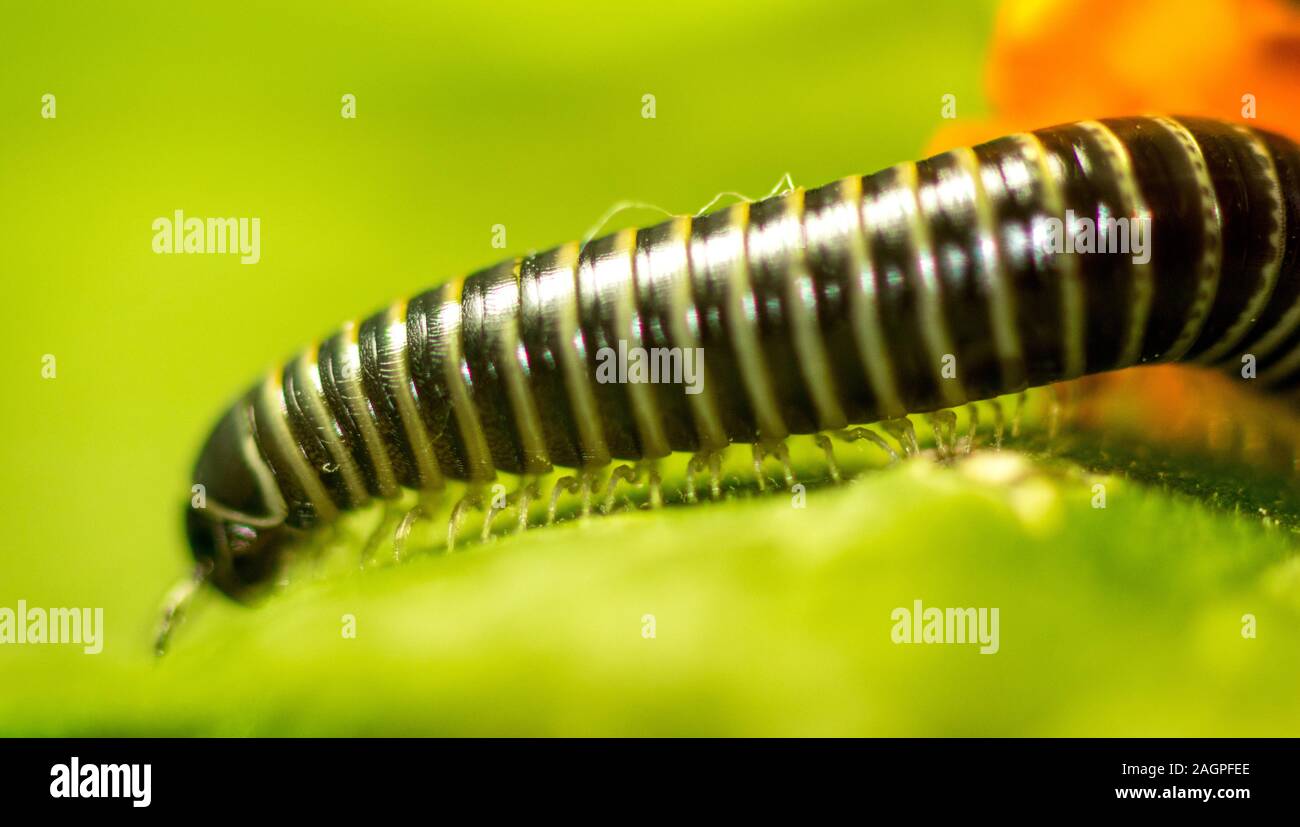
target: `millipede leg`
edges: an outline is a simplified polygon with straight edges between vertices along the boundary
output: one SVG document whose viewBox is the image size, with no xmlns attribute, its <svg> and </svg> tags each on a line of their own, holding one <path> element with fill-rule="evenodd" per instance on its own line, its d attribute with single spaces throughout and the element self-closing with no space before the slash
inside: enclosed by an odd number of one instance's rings
<svg viewBox="0 0 1300 827">
<path fill-rule="evenodd" d="M 592 508 L 593 495 L 597 480 L 597 472 L 587 469 L 581 472 L 579 476 L 579 492 L 581 500 L 581 516 L 586 517 L 590 516 Z"/>
<path fill-rule="evenodd" d="M 522 533 L 528 529 L 529 511 L 532 501 L 539 496 L 539 482 L 537 478 L 528 478 L 516 493 L 518 513 L 516 533 Z"/>
<path fill-rule="evenodd" d="M 705 452 L 698 452 L 687 462 L 685 483 L 686 487 L 685 494 L 686 502 L 692 504 L 698 502 L 695 476 L 705 471 L 712 473 L 709 463 L 709 455 Z"/>
<path fill-rule="evenodd" d="M 889 443 L 873 431 L 864 427 L 855 427 L 838 433 L 839 438 L 846 443 L 851 443 L 858 440 L 862 440 L 870 442 L 886 452 L 890 459 L 891 466 L 899 461 L 899 455 Z"/>
<path fill-rule="evenodd" d="M 470 490 L 454 506 L 448 519 L 447 538 L 446 548 L 448 553 L 454 552 L 457 537 L 467 515 L 472 508 L 482 506 L 482 490 Z"/>
<path fill-rule="evenodd" d="M 637 468 L 624 464 L 618 466 L 612 470 L 606 485 L 604 498 L 601 507 L 601 513 L 608 515 L 614 507 L 616 487 L 621 480 L 633 486 L 637 481 L 639 474 Z"/>
<path fill-rule="evenodd" d="M 994 449 L 1001 451 L 1005 425 L 1004 420 L 1004 411 L 1000 400 L 995 399 L 990 401 L 993 408 L 994 430 Z"/>
<path fill-rule="evenodd" d="M 793 488 L 796 480 L 791 461 L 788 447 L 784 441 L 776 446 L 772 453 L 780 463 L 782 467 L 783 477 L 787 489 Z"/>
<path fill-rule="evenodd" d="M 814 436 L 814 441 L 823 451 L 826 457 L 827 466 L 828 472 L 831 478 L 832 484 L 840 484 L 842 481 L 841 472 L 835 457 L 832 443 L 830 438 L 823 433 L 819 433 Z"/>
<path fill-rule="evenodd" d="M 940 461 L 946 459 L 946 451 L 941 424 L 935 415 L 931 414 L 927 418 L 929 424 L 935 441 L 936 452 Z"/>
<path fill-rule="evenodd" d="M 418 520 L 427 516 L 418 505 L 406 512 L 395 531 L 393 543 L 394 547 L 393 552 L 395 561 L 400 561 L 404 555 L 405 546 L 414 525 Z"/>
<path fill-rule="evenodd" d="M 697 499 L 695 476 L 700 473 L 705 472 L 709 473 L 709 487 L 711 499 L 718 500 L 721 496 L 721 452 L 705 450 L 695 453 L 687 464 L 686 487 L 686 499 L 688 503 L 696 503 Z"/>
<path fill-rule="evenodd" d="M 658 460 L 643 460 L 636 463 L 636 473 L 639 478 L 643 472 L 646 478 L 648 490 L 648 499 L 647 504 L 649 508 L 656 509 L 663 506 L 662 480 L 659 469 Z"/>
<path fill-rule="evenodd" d="M 970 421 L 967 434 L 962 449 L 963 456 L 971 454 L 976 446 L 978 437 L 978 430 L 980 422 L 980 415 L 978 405 L 972 403 L 967 406 Z"/>
<path fill-rule="evenodd" d="M 1051 401 L 1049 405 L 1048 420 L 1048 427 L 1047 431 L 1049 440 L 1054 440 L 1058 435 L 1063 406 L 1062 401 L 1063 392 L 1059 383 L 1050 386 L 1051 396 Z"/>
<path fill-rule="evenodd" d="M 753 444 L 753 464 L 756 483 L 759 492 L 765 491 L 766 487 L 766 479 L 763 467 L 763 462 L 765 454 L 763 446 L 759 443 Z"/>
<path fill-rule="evenodd" d="M 892 436 L 899 444 L 905 458 L 915 456 L 920 452 L 914 428 L 910 420 L 906 417 L 899 418 L 885 420 L 880 423 L 880 427 Z"/>
<path fill-rule="evenodd" d="M 760 443 L 754 443 L 753 450 L 755 474 L 759 492 L 764 491 L 766 487 L 766 476 L 763 469 L 764 459 L 770 457 L 777 459 L 782 465 L 782 477 L 787 487 L 792 487 L 796 481 L 790 459 L 789 448 L 783 440 L 773 444 L 767 445 Z"/>
<path fill-rule="evenodd" d="M 490 505 L 485 517 L 480 536 L 481 542 L 488 542 L 491 538 L 491 529 L 493 521 L 500 513 L 513 507 L 518 510 L 516 533 L 526 530 L 528 526 L 528 509 L 536 490 L 537 482 L 535 478 L 527 478 L 521 483 L 520 487 L 499 502 L 495 498 Z"/>
<path fill-rule="evenodd" d="M 547 525 L 555 524 L 559 499 L 563 492 L 576 493 L 580 490 L 580 481 L 574 476 L 565 476 L 556 480 L 552 490 L 547 512 Z"/>
<path fill-rule="evenodd" d="M 929 423 L 935 439 L 938 456 L 941 461 L 951 460 L 956 452 L 956 414 L 950 410 L 941 410 L 929 415 Z"/>
<path fill-rule="evenodd" d="M 510 496 L 500 497 L 494 496 L 490 502 L 486 511 L 480 533 L 480 542 L 487 543 L 491 538 L 491 527 L 493 521 L 498 514 L 510 507 Z"/>
<path fill-rule="evenodd" d="M 1020 434 L 1021 423 L 1027 400 L 1027 392 L 1021 391 L 1016 398 L 1016 403 L 1012 420 L 1010 435 L 1013 438 L 1018 438 Z"/>
<path fill-rule="evenodd" d="M 363 569 L 373 558 L 384 538 L 389 532 L 391 526 L 398 521 L 401 510 L 394 502 L 386 501 L 383 506 L 383 511 L 378 522 L 369 534 L 362 548 L 359 558 L 359 565 Z"/>
<path fill-rule="evenodd" d="M 155 635 L 154 646 L 155 655 L 159 657 L 164 655 L 173 633 L 183 619 L 195 596 L 206 581 L 212 570 L 212 563 L 207 561 L 197 565 L 191 575 L 175 585 L 164 598 L 159 624 Z"/>
<path fill-rule="evenodd" d="M 393 539 L 394 562 L 400 562 L 404 555 L 407 541 L 415 524 L 424 519 L 430 519 L 440 503 L 443 491 L 422 492 L 415 506 L 406 511 L 394 532 Z"/>
<path fill-rule="evenodd" d="M 516 533 L 524 531 L 528 528 L 528 512 L 530 504 L 536 493 L 538 482 L 536 477 L 525 477 L 518 488 L 507 496 L 499 500 L 494 498 L 486 514 L 480 536 L 481 542 L 488 542 L 491 538 L 491 527 L 496 516 L 512 507 L 518 510 Z"/>
<path fill-rule="evenodd" d="M 946 430 L 949 456 L 950 460 L 956 456 L 958 449 L 958 441 L 957 428 L 958 418 L 956 412 L 951 410 L 944 410 L 934 415 L 943 422 Z"/>
</svg>

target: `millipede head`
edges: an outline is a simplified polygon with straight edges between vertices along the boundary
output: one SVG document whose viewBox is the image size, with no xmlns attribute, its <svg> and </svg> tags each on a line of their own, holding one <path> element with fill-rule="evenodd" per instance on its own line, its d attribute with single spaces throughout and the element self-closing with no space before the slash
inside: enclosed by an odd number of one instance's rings
<svg viewBox="0 0 1300 827">
<path fill-rule="evenodd" d="M 248 600 L 274 581 L 287 547 L 302 536 L 303 531 L 286 524 L 287 509 L 272 472 L 256 447 L 243 406 L 236 406 L 223 417 L 207 441 L 194 468 L 193 481 L 203 497 L 192 499 L 185 509 L 186 534 L 194 559 L 208 572 L 207 580 L 233 599 Z"/>
<path fill-rule="evenodd" d="M 231 598 L 242 601 L 250 600 L 272 583 L 282 563 L 284 550 L 300 537 L 301 532 L 285 526 L 257 526 L 244 522 L 220 518 L 186 505 L 186 531 L 192 553 L 199 564 L 208 571 L 207 580 Z"/>
</svg>

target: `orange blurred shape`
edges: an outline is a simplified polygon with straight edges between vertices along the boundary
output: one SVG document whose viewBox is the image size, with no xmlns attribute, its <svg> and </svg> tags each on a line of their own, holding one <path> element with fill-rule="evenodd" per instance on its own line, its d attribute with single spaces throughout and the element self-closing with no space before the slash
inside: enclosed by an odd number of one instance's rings
<svg viewBox="0 0 1300 827">
<path fill-rule="evenodd" d="M 987 82 L 991 119 L 961 119 L 944 124 L 929 145 L 927 155 L 1013 133 L 1076 120 L 1143 114 L 1178 114 L 1216 117 L 1271 129 L 1300 140 L 1300 3 L 1281 0 L 1136 0 L 1110 3 L 1093 0 L 1006 0 L 999 8 L 989 54 Z M 1296 421 L 1270 402 L 1249 406 L 1212 379 L 1180 366 L 1159 366 L 1102 375 L 1082 382 L 1086 420 L 1102 423 L 1104 410 L 1126 410 L 1142 422 L 1162 422 L 1160 432 L 1174 439 L 1253 410 L 1286 431 L 1291 444 L 1300 445 Z"/>
<path fill-rule="evenodd" d="M 1140 438 L 1143 443 L 1174 449 L 1198 451 L 1204 455 L 1247 462 L 1253 466 L 1287 472 L 1300 472 L 1300 424 L 1292 404 L 1252 392 L 1248 383 L 1216 371 L 1177 365 L 1158 365 L 1084 377 L 1071 383 L 1075 408 L 1072 413 L 1076 426 L 1113 435 L 1127 434 Z"/>
<path fill-rule="evenodd" d="M 987 68 L 987 94 L 993 117 L 988 121 L 946 124 L 929 148 L 935 152 L 1016 132 L 1074 120 L 1141 114 L 1180 114 L 1216 117 L 1271 129 L 1300 138 L 1300 4 L 1278 0 L 1143 0 L 1109 3 L 1092 0 L 1008 0 L 999 7 Z M 1253 102 L 1254 119 L 1248 117 L 1248 106 Z"/>
</svg>

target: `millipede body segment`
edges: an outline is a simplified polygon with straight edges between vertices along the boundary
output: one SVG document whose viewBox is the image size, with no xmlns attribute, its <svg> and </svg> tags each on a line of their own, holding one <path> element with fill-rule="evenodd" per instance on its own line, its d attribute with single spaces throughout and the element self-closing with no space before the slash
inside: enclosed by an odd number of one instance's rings
<svg viewBox="0 0 1300 827">
<path fill-rule="evenodd" d="M 817 433 L 945 408 L 1080 376 L 1149 363 L 1190 360 L 1239 371 L 1246 355 L 1257 363 L 1259 386 L 1295 393 L 1300 376 L 1300 148 L 1276 134 L 1210 120 L 1140 117 L 1076 123 L 1008 137 L 805 191 L 801 190 L 510 260 L 417 295 L 342 329 L 263 378 L 220 419 L 193 470 L 208 502 L 187 512 L 188 534 L 195 555 L 219 588 L 237 598 L 269 576 L 286 541 L 374 500 L 396 498 L 404 488 L 435 492 L 449 479 L 484 485 L 500 471 L 534 478 L 560 466 L 591 473 L 617 460 L 648 461 L 681 451 L 710 456 L 736 442 L 773 450 L 792 434 Z M 621 348 L 701 350 L 705 375 L 696 393 L 679 383 L 599 382 L 598 355 Z M 1055 222 L 1087 218 L 1099 232 L 1095 248 L 1059 253 L 1046 248 Z M 1127 238 L 1131 249 L 1142 226 L 1149 228 L 1146 254 L 1114 249 Z"/>
</svg>

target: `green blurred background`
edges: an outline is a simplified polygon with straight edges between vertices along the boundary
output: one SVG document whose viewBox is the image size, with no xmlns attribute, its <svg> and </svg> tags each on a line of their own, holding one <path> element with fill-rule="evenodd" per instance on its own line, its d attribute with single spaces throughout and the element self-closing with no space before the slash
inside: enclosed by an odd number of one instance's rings
<svg viewBox="0 0 1300 827">
<path fill-rule="evenodd" d="M 194 453 L 219 410 L 267 365 L 348 318 L 501 257 L 580 237 L 612 203 L 629 198 L 692 213 L 722 190 L 764 194 L 784 173 L 809 186 L 916 156 L 938 126 L 942 95 L 955 94 L 960 117 L 983 115 L 982 66 L 994 10 L 988 2 L 662 2 L 635 5 L 507 2 L 442 9 L 423 3 L 120 3 L 6 4 L 0 23 L 0 152 L 5 404 L 0 407 L 1 605 L 104 607 L 107 645 L 98 657 L 71 646 L 0 646 L 0 734 L 1300 734 L 1296 536 L 1114 480 L 1108 510 L 1091 509 L 1088 484 L 1045 469 L 1012 486 L 920 464 L 875 475 L 850 488 L 813 491 L 808 509 L 795 512 L 786 497 L 587 521 L 393 568 L 305 582 L 254 611 L 204 599 L 165 660 L 154 662 L 149 641 L 161 596 L 186 569 L 179 519 Z M 968 647 L 891 645 L 889 611 L 919 598 L 934 606 L 1001 606 L 1002 653 L 984 658 Z M 261 263 L 245 267 L 235 256 L 154 255 L 151 222 L 180 208 L 193 216 L 260 217 Z M 1259 616 L 1260 638 L 1242 640 L 1240 615 Z M 44 93 L 57 95 L 57 119 L 39 117 Z M 41 379 L 42 354 L 57 356 L 57 379 Z M 339 117 L 344 93 L 357 96 L 356 120 Z M 492 225 L 506 225 L 508 250 L 492 249 Z M 341 638 L 342 614 L 357 617 L 357 639 Z M 656 95 L 656 118 L 641 118 L 643 94 Z M 642 638 L 642 615 L 656 615 L 657 637 Z"/>
</svg>

